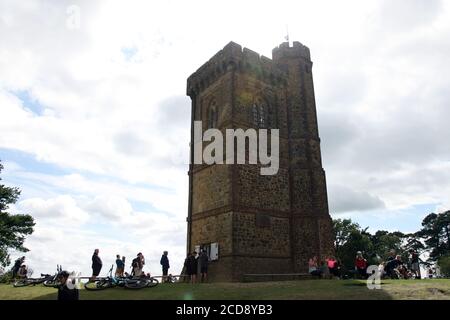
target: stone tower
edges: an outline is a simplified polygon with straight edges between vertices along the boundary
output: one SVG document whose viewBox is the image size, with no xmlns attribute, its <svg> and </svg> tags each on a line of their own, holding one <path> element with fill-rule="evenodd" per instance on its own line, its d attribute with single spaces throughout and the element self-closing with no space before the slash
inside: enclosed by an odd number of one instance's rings
<svg viewBox="0 0 450 320">
<path fill-rule="evenodd" d="M 213 251 L 218 248 L 218 254 L 209 265 L 209 278 L 216 281 L 240 281 L 244 274 L 267 273 L 300 273 L 307 272 L 309 258 L 313 256 L 323 257 L 333 253 L 331 220 L 328 209 L 325 173 L 322 167 L 310 54 L 309 49 L 297 41 L 291 46 L 286 42 L 275 48 L 270 59 L 231 41 L 187 79 L 187 94 L 192 101 L 191 163 L 189 173 L 189 200 L 187 250 L 191 252 L 201 246 Z M 202 121 L 204 131 L 213 126 L 224 133 L 225 129 L 258 128 L 279 129 L 280 164 L 277 175 L 260 175 L 259 165 L 243 164 L 193 164 L 193 121 Z M 209 249 L 212 243 L 215 249 Z"/>
</svg>

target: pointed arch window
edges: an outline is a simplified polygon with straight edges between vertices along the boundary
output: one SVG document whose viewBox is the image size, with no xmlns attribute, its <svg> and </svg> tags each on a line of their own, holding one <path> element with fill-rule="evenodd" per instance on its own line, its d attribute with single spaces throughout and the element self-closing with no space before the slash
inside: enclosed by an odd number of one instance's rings
<svg viewBox="0 0 450 320">
<path fill-rule="evenodd" d="M 215 102 L 212 102 L 210 106 L 209 106 L 207 118 L 208 129 L 211 128 L 217 128 L 218 118 L 218 114 L 216 104 Z"/>
<path fill-rule="evenodd" d="M 252 107 L 252 111 L 253 121 L 255 127 L 262 128 L 266 128 L 267 124 L 267 116 L 266 107 L 264 104 L 260 103 L 254 103 Z"/>
</svg>

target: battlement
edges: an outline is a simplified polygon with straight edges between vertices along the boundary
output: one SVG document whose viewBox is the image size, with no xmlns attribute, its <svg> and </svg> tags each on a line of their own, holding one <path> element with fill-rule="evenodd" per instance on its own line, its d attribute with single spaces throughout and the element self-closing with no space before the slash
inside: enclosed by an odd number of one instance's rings
<svg viewBox="0 0 450 320">
<path fill-rule="evenodd" d="M 284 77 L 284 72 L 276 67 L 272 59 L 264 56 L 248 48 L 244 48 L 240 45 L 234 42 L 230 42 L 221 50 L 212 57 L 187 79 L 187 94 L 190 95 L 194 92 L 198 92 L 207 87 L 221 76 L 229 71 L 234 70 L 241 72 L 252 72 L 256 73 L 258 77 L 264 78 L 268 81 L 281 81 Z"/>
<path fill-rule="evenodd" d="M 277 61 L 284 58 L 297 58 L 301 57 L 310 61 L 310 52 L 309 48 L 297 41 L 294 41 L 292 46 L 289 46 L 289 42 L 284 42 L 277 47 L 272 50 L 272 57 L 274 61 Z"/>
</svg>

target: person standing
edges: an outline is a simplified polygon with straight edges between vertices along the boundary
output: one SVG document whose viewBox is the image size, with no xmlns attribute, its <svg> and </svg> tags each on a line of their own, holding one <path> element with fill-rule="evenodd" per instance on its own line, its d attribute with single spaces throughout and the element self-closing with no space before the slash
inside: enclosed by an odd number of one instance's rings
<svg viewBox="0 0 450 320">
<path fill-rule="evenodd" d="M 16 277 L 21 266 L 24 262 L 25 260 L 25 256 L 22 257 L 16 260 L 12 269 L 12 278 L 14 279 Z"/>
<path fill-rule="evenodd" d="M 185 257 L 184 266 L 184 270 L 186 276 L 188 276 L 184 279 L 183 280 L 187 282 L 191 282 L 190 281 L 191 275 L 191 266 L 190 261 L 191 253 L 188 253 L 186 259 Z M 186 280 L 187 277 L 187 281 Z"/>
<path fill-rule="evenodd" d="M 117 254 L 116 257 L 116 269 L 115 276 L 118 277 L 123 277 L 125 264 L 124 265 L 124 261 L 121 259 L 119 254 Z"/>
<path fill-rule="evenodd" d="M 92 258 L 92 267 L 93 273 L 91 279 L 91 281 L 95 280 L 98 275 L 99 275 L 102 268 L 102 261 L 99 256 L 99 249 L 95 249 Z"/>
<path fill-rule="evenodd" d="M 142 274 L 143 267 L 145 264 L 145 259 L 142 253 L 140 253 L 142 252 L 138 253 L 136 258 L 132 261 L 133 272 L 133 276 L 138 277 L 140 277 Z"/>
<path fill-rule="evenodd" d="M 197 253 L 195 250 L 191 255 L 189 259 L 190 271 L 190 275 L 191 283 L 194 284 L 195 284 L 197 279 L 198 265 Z"/>
<path fill-rule="evenodd" d="M 168 251 L 164 251 L 162 256 L 160 260 L 160 263 L 162 267 L 162 274 L 163 272 L 162 282 L 166 282 L 167 280 L 168 271 L 170 267 L 168 256 Z"/>
<path fill-rule="evenodd" d="M 411 269 L 415 276 L 415 279 L 421 279 L 420 267 L 419 260 L 419 256 L 417 252 L 415 250 L 411 249 L 410 251 L 410 255 Z"/>
<path fill-rule="evenodd" d="M 199 259 L 200 264 L 201 282 L 206 282 L 207 280 L 208 267 L 209 259 L 206 250 L 203 249 L 200 254 Z"/>
</svg>

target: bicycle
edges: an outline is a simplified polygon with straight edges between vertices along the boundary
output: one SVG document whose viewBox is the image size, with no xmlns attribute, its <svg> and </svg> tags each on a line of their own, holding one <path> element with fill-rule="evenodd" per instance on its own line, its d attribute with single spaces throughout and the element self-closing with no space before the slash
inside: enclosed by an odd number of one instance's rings
<svg viewBox="0 0 450 320">
<path fill-rule="evenodd" d="M 41 274 L 41 277 L 39 278 L 32 278 L 28 277 L 28 273 L 31 276 L 33 272 L 31 270 L 27 273 L 27 277 L 20 279 L 16 280 L 13 284 L 13 287 L 23 287 L 32 285 L 34 286 L 38 284 L 40 284 L 50 279 L 51 279 L 52 276 L 48 274 Z"/>
<path fill-rule="evenodd" d="M 56 288 L 60 286 L 61 284 L 59 279 L 62 271 L 62 267 L 61 265 L 57 265 L 57 271 L 52 277 L 47 280 L 43 282 L 43 285 L 47 287 L 52 287 Z"/>
<path fill-rule="evenodd" d="M 116 277 L 112 275 L 114 265 L 112 265 L 108 273 L 109 275 L 103 278 L 98 278 L 93 281 L 89 281 L 84 284 L 85 289 L 89 291 L 95 291 L 102 290 L 115 287 L 124 287 L 130 289 L 140 289 L 148 287 L 152 287 L 156 286 L 159 282 L 155 279 L 151 277 L 150 278 L 144 277 Z"/>
</svg>

